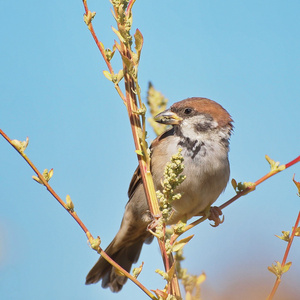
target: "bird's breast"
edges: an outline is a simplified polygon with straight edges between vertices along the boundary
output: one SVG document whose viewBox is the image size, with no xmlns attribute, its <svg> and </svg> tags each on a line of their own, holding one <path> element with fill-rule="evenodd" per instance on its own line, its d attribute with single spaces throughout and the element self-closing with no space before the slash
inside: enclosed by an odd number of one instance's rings
<svg viewBox="0 0 300 300">
<path fill-rule="evenodd" d="M 204 211 L 206 207 L 214 203 L 225 188 L 229 178 L 229 164 L 226 149 L 217 143 L 214 144 L 206 143 L 200 141 L 194 142 L 187 140 L 185 143 L 178 137 L 173 136 L 173 139 L 168 138 L 162 142 L 159 148 L 155 149 L 152 156 L 153 176 L 156 189 L 161 189 L 161 181 L 166 163 L 169 162 L 172 155 L 177 153 L 180 147 L 184 158 L 184 175 L 186 175 L 186 179 L 178 188 L 176 192 L 181 193 L 182 197 L 171 204 L 174 210 L 170 223 L 173 224 L 186 217 L 188 219 Z"/>
</svg>

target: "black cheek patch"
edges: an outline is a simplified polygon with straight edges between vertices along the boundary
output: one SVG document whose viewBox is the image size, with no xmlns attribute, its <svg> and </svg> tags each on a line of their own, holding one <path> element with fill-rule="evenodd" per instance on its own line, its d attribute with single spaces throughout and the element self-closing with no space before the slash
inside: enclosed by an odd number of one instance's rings
<svg viewBox="0 0 300 300">
<path fill-rule="evenodd" d="M 202 120 L 194 125 L 194 128 L 196 132 L 202 132 L 207 131 L 213 129 L 213 119 L 211 115 L 205 113 L 201 113 L 203 114 L 199 114 L 203 117 Z"/>
<path fill-rule="evenodd" d="M 202 132 L 212 129 L 212 125 L 211 122 L 207 121 L 209 122 L 199 123 L 195 124 L 195 126 L 194 127 L 196 132 Z"/>
</svg>

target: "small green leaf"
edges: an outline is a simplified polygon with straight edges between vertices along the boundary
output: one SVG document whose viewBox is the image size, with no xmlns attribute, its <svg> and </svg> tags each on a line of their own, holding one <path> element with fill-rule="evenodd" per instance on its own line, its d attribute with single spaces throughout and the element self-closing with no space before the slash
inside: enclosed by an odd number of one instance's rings
<svg viewBox="0 0 300 300">
<path fill-rule="evenodd" d="M 174 243 L 173 248 L 173 252 L 176 252 L 180 250 L 192 239 L 194 235 L 192 235 L 190 236 L 185 238 L 180 240 L 180 241 Z"/>
<path fill-rule="evenodd" d="M 174 225 L 173 229 L 174 227 L 174 233 L 179 234 L 183 233 L 186 226 L 186 222 L 187 224 L 186 218 L 185 220 L 181 220 L 175 225 Z"/>
<path fill-rule="evenodd" d="M 294 173 L 293 179 L 292 179 L 298 190 L 298 194 L 297 194 L 300 198 L 300 182 L 297 182 L 295 179 L 295 175 Z"/>
<path fill-rule="evenodd" d="M 135 65 L 138 65 L 140 58 L 142 48 L 143 44 L 143 37 L 140 31 L 137 29 L 134 35 L 135 40 L 135 44 L 136 54 L 132 54 L 132 58 L 134 62 Z"/>
<path fill-rule="evenodd" d="M 117 75 L 116 82 L 117 83 L 119 83 L 122 79 L 124 76 L 124 72 L 122 68 L 118 73 Z"/>
<path fill-rule="evenodd" d="M 135 150 L 136 153 L 141 156 L 145 156 L 144 155 L 142 150 Z"/>
<path fill-rule="evenodd" d="M 231 183 L 235 191 L 236 191 L 237 187 L 237 183 L 235 179 L 233 178 L 232 177 Z"/>
<path fill-rule="evenodd" d="M 202 283 L 206 280 L 206 275 L 207 274 L 203 273 L 198 276 L 196 281 L 196 285 L 200 285 Z"/>
<path fill-rule="evenodd" d="M 281 279 L 282 274 L 286 272 L 290 269 L 292 263 L 290 262 L 289 262 L 282 266 L 280 262 L 277 261 L 276 264 L 272 264 L 271 268 L 269 265 L 268 270 L 274 274 L 275 274 L 278 279 Z"/>
<path fill-rule="evenodd" d="M 95 250 L 99 250 L 98 249 L 101 243 L 101 240 L 99 236 L 97 238 L 92 240 L 91 243 L 91 248 Z"/>
<path fill-rule="evenodd" d="M 287 242 L 289 242 L 290 238 L 290 232 L 288 231 L 282 231 L 282 236 L 274 235 L 277 237 L 282 240 L 283 240 Z"/>
<path fill-rule="evenodd" d="M 121 53 L 122 57 L 122 60 L 125 65 L 129 71 L 130 70 L 131 70 L 133 66 L 133 64 L 131 60 L 127 57 L 125 56 Z"/>
<path fill-rule="evenodd" d="M 285 264 L 282 268 L 282 273 L 283 273 L 287 272 L 290 268 L 292 264 L 292 262 L 289 262 Z"/>
<path fill-rule="evenodd" d="M 103 50 L 105 51 L 105 55 L 108 61 L 109 61 L 113 58 L 115 51 L 114 49 L 113 51 L 108 48 L 108 49 Z"/>
<path fill-rule="evenodd" d="M 111 12 L 113 16 L 116 21 L 117 23 L 118 21 L 118 20 L 112 8 L 111 11 Z"/>
<path fill-rule="evenodd" d="M 112 28 L 113 32 L 116 34 L 121 42 L 125 43 L 126 41 L 118 30 L 113 27 Z"/>
<path fill-rule="evenodd" d="M 142 49 L 143 43 L 143 36 L 139 29 L 137 29 L 134 35 L 135 41 L 135 48 L 138 54 Z"/>
<path fill-rule="evenodd" d="M 46 169 L 44 170 L 42 176 L 43 174 L 44 179 L 48 182 L 51 178 L 53 175 L 53 168 L 51 169 L 50 170 L 48 173 L 48 169 Z"/>
<path fill-rule="evenodd" d="M 169 281 L 171 281 L 174 275 L 175 271 L 175 263 L 173 263 L 172 267 L 168 270 L 167 274 L 168 274 Z"/>
<path fill-rule="evenodd" d="M 94 11 L 93 13 L 90 11 L 89 10 L 87 14 L 84 14 L 83 18 L 85 23 L 86 23 L 87 26 L 90 25 L 91 22 L 94 17 L 95 17 L 96 13 Z"/>
<path fill-rule="evenodd" d="M 74 205 L 69 195 L 67 195 L 66 198 L 66 202 L 68 210 L 71 210 L 69 211 L 74 212 Z"/>
<path fill-rule="evenodd" d="M 266 160 L 267 160 L 270 165 L 271 169 L 271 172 L 279 172 L 285 169 L 286 168 L 285 165 L 280 165 L 280 162 L 276 162 L 267 155 L 265 155 Z"/>
<path fill-rule="evenodd" d="M 106 70 L 104 70 L 103 73 L 106 78 L 111 81 L 112 81 L 112 77 L 111 73 L 110 73 Z"/>
<path fill-rule="evenodd" d="M 254 191 L 256 188 L 256 187 L 255 183 L 251 182 L 241 182 L 237 183 L 235 179 L 232 179 L 231 183 L 233 187 L 237 194 L 238 193 L 242 192 L 246 189 L 249 188 L 249 191 L 247 193 Z"/>
<path fill-rule="evenodd" d="M 136 278 L 139 276 L 143 268 L 144 262 L 142 262 L 142 263 L 138 268 L 134 268 L 133 271 L 133 276 Z"/>
<path fill-rule="evenodd" d="M 169 277 L 168 279 L 168 274 L 165 272 L 161 270 L 157 269 L 156 268 L 155 272 L 162 276 L 164 279 L 168 281 Z"/>
<path fill-rule="evenodd" d="M 114 45 L 121 55 L 122 52 L 122 49 L 120 44 L 115 40 L 114 43 L 115 41 Z"/>
<path fill-rule="evenodd" d="M 133 52 L 132 51 L 131 56 L 132 60 L 135 66 L 137 66 L 139 62 L 139 58 L 138 54 L 137 54 Z"/>
<path fill-rule="evenodd" d="M 16 140 L 17 139 L 11 141 L 11 143 L 17 151 L 21 153 L 22 154 L 23 154 L 28 145 L 29 141 L 29 139 L 27 136 L 26 141 L 22 141 Z"/>
<path fill-rule="evenodd" d="M 42 175 L 45 180 L 46 181 L 48 182 L 51 178 L 53 175 L 53 167 L 48 173 L 48 169 L 46 169 L 44 170 Z M 32 176 L 33 179 L 37 182 L 43 185 L 45 184 L 36 176 Z"/>
<path fill-rule="evenodd" d="M 32 180 L 33 179 L 40 184 L 42 184 L 43 186 L 43 182 L 36 176 L 32 176 Z"/>
<path fill-rule="evenodd" d="M 53 171 L 54 173 L 53 169 L 53 167 L 47 174 L 47 178 L 44 178 L 48 181 L 49 181 L 53 175 Z"/>
<path fill-rule="evenodd" d="M 105 48 L 102 42 L 100 41 L 99 42 L 100 46 L 104 51 L 105 49 Z"/>
</svg>

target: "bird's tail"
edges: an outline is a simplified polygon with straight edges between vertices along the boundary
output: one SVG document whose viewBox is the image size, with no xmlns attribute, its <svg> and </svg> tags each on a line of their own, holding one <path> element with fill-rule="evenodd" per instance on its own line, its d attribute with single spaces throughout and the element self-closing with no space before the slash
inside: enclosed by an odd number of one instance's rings
<svg viewBox="0 0 300 300">
<path fill-rule="evenodd" d="M 86 284 L 90 284 L 95 283 L 102 279 L 102 287 L 105 288 L 110 287 L 111 291 L 116 292 L 120 291 L 128 278 L 117 273 L 115 268 L 102 257 L 99 258 L 99 259 L 92 269 L 91 269 L 86 278 Z M 134 243 L 123 247 L 119 249 L 115 249 L 115 238 L 110 244 L 105 251 L 113 260 L 127 271 L 130 272 L 131 267 L 133 263 L 137 262 L 144 242 L 144 240 L 139 239 Z"/>
</svg>

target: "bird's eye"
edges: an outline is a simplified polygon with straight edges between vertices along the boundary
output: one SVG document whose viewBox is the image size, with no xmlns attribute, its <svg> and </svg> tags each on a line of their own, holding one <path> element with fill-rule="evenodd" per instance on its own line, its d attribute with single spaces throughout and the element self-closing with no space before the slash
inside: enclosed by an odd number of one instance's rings
<svg viewBox="0 0 300 300">
<path fill-rule="evenodd" d="M 192 111 L 192 109 L 191 108 L 187 108 L 184 110 L 184 114 L 188 114 L 187 115 L 191 113 Z"/>
</svg>

